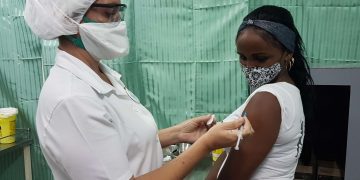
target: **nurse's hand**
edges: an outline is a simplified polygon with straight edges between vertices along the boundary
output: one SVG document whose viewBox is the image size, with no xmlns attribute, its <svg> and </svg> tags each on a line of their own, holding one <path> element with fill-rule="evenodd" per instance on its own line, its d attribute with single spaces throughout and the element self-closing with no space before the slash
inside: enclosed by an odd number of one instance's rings
<svg viewBox="0 0 360 180">
<path fill-rule="evenodd" d="M 242 118 L 231 122 L 219 123 L 213 126 L 208 132 L 203 135 L 188 149 L 179 155 L 178 157 L 155 170 L 136 178 L 132 177 L 131 179 L 147 180 L 158 179 L 184 179 L 187 174 L 189 174 L 199 161 L 213 150 L 218 149 L 224 147 L 235 146 L 238 137 L 237 132 L 241 125 L 244 125 L 243 137 L 248 135 L 252 133 L 252 129 L 250 123 L 246 119 Z M 211 116 L 209 115 L 196 118 L 185 122 L 183 125 L 184 128 L 189 130 L 191 132 L 183 131 L 187 134 L 191 134 L 199 129 L 197 125 L 198 120 L 202 126 L 206 126 L 206 120 L 209 120 Z M 161 134 L 169 143 L 170 141 L 173 130 L 177 130 L 175 129 L 169 128 L 164 130 L 167 132 L 162 132 Z M 202 128 L 204 132 L 206 127 Z"/>
<path fill-rule="evenodd" d="M 246 136 L 252 135 L 254 132 L 249 120 L 245 117 L 241 117 L 241 118 L 234 121 L 221 123 L 218 123 L 211 128 L 206 134 L 199 139 L 199 142 L 203 143 L 208 149 L 209 150 L 213 150 L 226 147 L 231 147 L 235 146 L 237 141 L 238 137 L 237 133 L 240 126 L 244 126 L 242 136 L 246 138 Z"/>
<path fill-rule="evenodd" d="M 191 143 L 193 143 L 203 135 L 206 133 L 209 128 L 209 127 L 207 124 L 207 122 L 211 119 L 211 115 L 203 115 L 205 116 L 201 116 L 190 119 L 183 122 L 177 125 L 178 130 L 178 138 L 180 142 Z"/>
</svg>

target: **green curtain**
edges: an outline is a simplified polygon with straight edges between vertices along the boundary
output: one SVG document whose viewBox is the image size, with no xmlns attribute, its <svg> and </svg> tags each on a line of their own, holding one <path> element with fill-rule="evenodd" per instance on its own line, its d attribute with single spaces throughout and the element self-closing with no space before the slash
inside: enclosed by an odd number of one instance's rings
<svg viewBox="0 0 360 180">
<path fill-rule="evenodd" d="M 288 8 L 293 14 L 298 28 L 303 38 L 307 51 L 307 56 L 312 67 L 341 67 L 345 68 L 360 67 L 360 32 L 358 18 L 360 14 L 360 2 L 356 0 L 330 0 L 326 1 L 318 0 L 221 0 L 195 0 L 191 1 L 167 0 L 123 0 L 128 6 L 126 13 L 126 19 L 131 45 L 130 55 L 126 58 L 107 61 L 107 64 L 120 72 L 125 83 L 139 98 L 144 106 L 152 112 L 160 128 L 165 128 L 181 122 L 186 119 L 199 115 L 214 113 L 221 120 L 235 109 L 246 99 L 248 90 L 244 78 L 241 73 L 235 49 L 235 35 L 243 17 L 252 9 L 265 4 L 274 4 Z M 33 179 L 40 180 L 52 179 L 52 175 L 41 153 L 35 131 L 35 115 L 38 97 L 42 84 L 48 75 L 49 71 L 53 64 L 57 41 L 43 41 L 34 36 L 25 23 L 22 14 L 24 7 L 25 0 L 0 0 L 0 107 L 18 107 L 20 112 L 17 121 L 17 127 L 31 127 L 34 143 L 31 148 L 33 175 Z M 23 174 L 18 172 L 22 162 L 18 160 L 22 153 L 14 152 L 0 159 L 0 179 L 23 179 Z M 205 167 L 195 172 L 191 179 L 202 179 L 206 173 Z"/>
<path fill-rule="evenodd" d="M 294 20 L 302 36 L 307 52 L 307 57 L 313 68 L 356 68 L 360 67 L 360 23 L 359 19 L 360 15 L 360 1 L 356 0 L 325 0 L 295 0 L 291 1 L 285 0 L 249 0 L 249 7 L 250 10 L 265 4 L 269 4 L 282 6 L 290 10 L 294 17 Z"/>
</svg>

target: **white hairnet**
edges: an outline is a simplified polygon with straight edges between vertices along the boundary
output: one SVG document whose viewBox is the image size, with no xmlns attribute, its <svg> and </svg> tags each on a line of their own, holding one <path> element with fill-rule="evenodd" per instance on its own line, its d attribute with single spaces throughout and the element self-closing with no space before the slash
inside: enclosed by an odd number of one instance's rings
<svg viewBox="0 0 360 180">
<path fill-rule="evenodd" d="M 26 22 L 34 33 L 40 37 L 40 38 L 49 40 L 54 39 L 62 35 L 70 35 L 78 33 L 78 25 L 82 19 L 84 15 L 88 9 L 96 0 L 26 0 L 26 4 L 24 13 L 24 17 Z"/>
</svg>

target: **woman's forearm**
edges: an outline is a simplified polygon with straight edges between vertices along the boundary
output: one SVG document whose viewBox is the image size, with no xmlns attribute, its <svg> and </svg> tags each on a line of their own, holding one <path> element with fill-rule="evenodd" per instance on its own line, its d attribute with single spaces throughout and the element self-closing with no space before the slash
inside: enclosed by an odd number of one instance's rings
<svg viewBox="0 0 360 180">
<path fill-rule="evenodd" d="M 196 164 L 204 158 L 210 151 L 209 149 L 201 139 L 198 140 L 200 141 L 195 142 L 192 146 L 173 160 L 165 164 L 165 165 L 158 169 L 139 177 L 137 177 L 134 179 L 145 180 L 149 179 L 168 180 L 168 179 L 175 180 L 180 180 L 184 179 L 186 175 L 190 173 L 192 169 L 196 166 Z"/>
<path fill-rule="evenodd" d="M 244 124 L 244 118 L 238 120 L 230 122 L 219 124 L 214 126 L 205 134 L 195 141 L 195 143 L 188 149 L 173 160 L 167 163 L 163 166 L 142 176 L 136 177 L 136 179 L 154 179 L 167 180 L 169 179 L 174 180 L 183 179 L 196 165 L 205 155 L 209 154 L 211 150 L 216 149 L 223 147 L 231 147 L 235 145 L 238 138 L 237 131 L 240 126 Z M 246 129 L 244 135 L 251 133 L 251 126 L 245 124 L 244 128 Z M 171 128 L 169 132 L 165 131 L 159 134 L 165 135 L 170 132 L 170 135 L 172 131 Z M 165 136 L 163 140 L 168 138 Z"/>
<path fill-rule="evenodd" d="M 180 143 L 179 136 L 178 138 L 179 130 L 177 126 L 173 126 L 165 129 L 160 130 L 158 133 L 159 138 L 162 148 L 164 148 L 170 145 Z"/>
</svg>

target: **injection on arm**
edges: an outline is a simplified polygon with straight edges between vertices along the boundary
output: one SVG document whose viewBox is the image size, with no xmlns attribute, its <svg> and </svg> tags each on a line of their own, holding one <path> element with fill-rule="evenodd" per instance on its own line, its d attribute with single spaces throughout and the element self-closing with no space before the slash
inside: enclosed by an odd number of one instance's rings
<svg viewBox="0 0 360 180">
<path fill-rule="evenodd" d="M 240 141 L 243 139 L 242 133 L 243 134 L 244 125 L 242 125 L 239 129 L 237 135 L 238 137 L 236 145 L 234 148 L 235 150 L 239 150 Z M 244 110 L 241 116 L 242 117 L 246 117 L 247 114 Z"/>
</svg>

